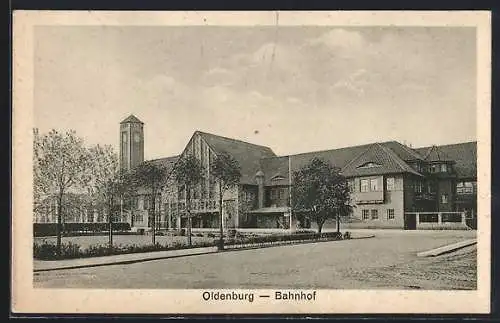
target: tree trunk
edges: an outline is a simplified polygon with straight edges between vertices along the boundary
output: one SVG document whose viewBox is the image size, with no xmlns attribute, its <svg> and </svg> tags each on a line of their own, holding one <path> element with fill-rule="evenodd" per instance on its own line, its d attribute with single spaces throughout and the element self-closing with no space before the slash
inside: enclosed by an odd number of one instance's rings
<svg viewBox="0 0 500 323">
<path fill-rule="evenodd" d="M 156 243 L 156 238 L 155 240 L 156 232 L 156 213 L 155 215 L 156 209 L 156 198 L 155 193 L 153 190 L 152 203 L 152 211 L 151 209 L 152 217 L 151 223 L 152 227 L 152 244 L 155 245 Z"/>
<path fill-rule="evenodd" d="M 192 245 L 191 222 L 191 213 L 190 202 L 191 198 L 190 193 L 190 189 L 189 187 L 186 191 L 186 203 L 187 223 L 187 227 L 188 245 L 190 246 Z"/>
<path fill-rule="evenodd" d="M 318 230 L 318 234 L 321 234 L 322 232 L 322 228 L 325 222 L 325 219 L 319 219 L 321 220 L 317 220 Z"/>
<path fill-rule="evenodd" d="M 59 256 L 61 255 L 62 235 L 62 205 L 63 191 L 61 191 L 58 197 L 57 214 L 56 234 L 57 238 L 56 244 L 57 254 Z"/>
<path fill-rule="evenodd" d="M 113 204 L 114 204 L 112 198 L 110 198 L 108 210 L 108 215 L 109 233 L 108 231 L 109 239 L 109 248 L 111 252 L 113 249 L 113 221 L 112 216 Z"/>
<path fill-rule="evenodd" d="M 221 250 L 225 249 L 224 248 L 223 231 L 223 197 L 222 184 L 219 180 L 219 217 L 220 215 L 219 224 L 219 235 L 220 233 L 218 249 Z"/>
<path fill-rule="evenodd" d="M 338 212 L 336 218 L 337 222 L 336 220 L 337 224 L 336 222 L 337 228 L 337 233 L 340 233 L 340 215 Z"/>
</svg>

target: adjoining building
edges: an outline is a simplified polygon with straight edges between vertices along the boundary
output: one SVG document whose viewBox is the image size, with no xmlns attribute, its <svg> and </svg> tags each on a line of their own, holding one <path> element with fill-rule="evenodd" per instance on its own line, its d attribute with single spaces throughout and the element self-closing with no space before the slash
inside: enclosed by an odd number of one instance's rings
<svg viewBox="0 0 500 323">
<path fill-rule="evenodd" d="M 392 141 L 285 156 L 278 156 L 268 147 L 203 132 L 196 130 L 180 155 L 157 159 L 149 162 L 161 164 L 171 172 L 179 158 L 187 154 L 192 154 L 198 158 L 206 171 L 206 177 L 192 192 L 193 229 L 217 229 L 219 225 L 217 186 L 209 171 L 210 162 L 219 154 L 225 152 L 234 157 L 240 164 L 242 176 L 239 184 L 226 192 L 223 198 L 223 226 L 244 230 L 263 230 L 267 229 L 290 230 L 298 227 L 309 228 L 314 226 L 305 215 L 291 213 L 289 188 L 293 183 L 292 174 L 316 157 L 320 158 L 341 169 L 341 173 L 348 178 L 352 193 L 351 197 L 355 206 L 351 219 L 342 225 L 346 228 L 403 228 L 407 229 L 430 228 L 464 228 L 473 227 L 477 212 L 477 142 L 471 142 L 414 149 L 396 141 Z M 160 229 L 177 229 L 186 227 L 185 209 L 186 193 L 170 176 L 164 189 L 157 198 L 157 222 Z M 120 158 L 123 169 L 128 170 L 144 161 L 144 124 L 133 115 L 120 123 Z M 146 229 L 151 226 L 150 212 L 151 198 L 146 191 L 139 191 L 131 209 L 124 217 L 136 229 Z M 336 226 L 333 220 L 324 227 Z"/>
</svg>

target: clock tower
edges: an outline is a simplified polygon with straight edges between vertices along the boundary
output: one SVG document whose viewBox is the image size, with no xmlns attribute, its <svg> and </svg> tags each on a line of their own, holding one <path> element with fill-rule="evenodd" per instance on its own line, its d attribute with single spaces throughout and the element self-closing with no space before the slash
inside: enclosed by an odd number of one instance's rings
<svg viewBox="0 0 500 323">
<path fill-rule="evenodd" d="M 123 171 L 128 171 L 144 161 L 144 134 L 143 129 L 144 123 L 140 121 L 137 117 L 132 114 L 120 123 L 120 169 Z"/>
</svg>

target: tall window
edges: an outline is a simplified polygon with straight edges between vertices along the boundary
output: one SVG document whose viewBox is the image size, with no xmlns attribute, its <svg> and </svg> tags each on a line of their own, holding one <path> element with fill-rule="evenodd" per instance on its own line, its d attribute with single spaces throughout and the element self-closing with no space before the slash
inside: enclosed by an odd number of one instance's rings
<svg viewBox="0 0 500 323">
<path fill-rule="evenodd" d="M 126 163 L 127 145 L 128 145 L 127 140 L 127 134 L 126 132 L 122 132 L 122 142 L 121 153 L 122 163 Z"/>
<path fill-rule="evenodd" d="M 387 220 L 393 220 L 395 219 L 394 210 L 395 209 L 387 209 Z"/>
<path fill-rule="evenodd" d="M 440 169 L 441 172 L 447 172 L 447 164 L 441 164 Z"/>
<path fill-rule="evenodd" d="M 421 181 L 416 181 L 415 184 L 415 192 L 418 193 L 422 193 L 422 186 L 423 186 Z"/>
<path fill-rule="evenodd" d="M 371 179 L 370 182 L 370 190 L 373 191 L 378 191 L 378 180 L 376 179 Z"/>
<path fill-rule="evenodd" d="M 349 190 L 351 193 L 354 192 L 354 180 L 348 180 L 348 186 Z"/>
<path fill-rule="evenodd" d="M 386 187 L 387 191 L 393 191 L 395 187 L 395 179 L 392 177 L 388 177 L 386 181 Z"/>
<path fill-rule="evenodd" d="M 178 192 L 179 200 L 184 200 L 186 198 L 186 194 L 185 187 L 183 186 L 179 186 L 178 188 Z"/>
<path fill-rule="evenodd" d="M 443 204 L 447 204 L 448 202 L 448 195 L 446 194 L 442 194 L 441 197 L 441 203 Z"/>
<path fill-rule="evenodd" d="M 369 190 L 369 183 L 368 179 L 361 179 L 360 191 L 363 192 L 368 192 Z"/>
<path fill-rule="evenodd" d="M 216 186 L 216 182 L 211 178 L 210 177 L 209 186 L 209 198 L 213 198 L 215 195 Z"/>
<path fill-rule="evenodd" d="M 369 210 L 364 209 L 363 211 L 362 209 L 362 219 L 364 220 L 368 220 L 369 218 Z"/>
<path fill-rule="evenodd" d="M 140 213 L 134 213 L 134 222 L 143 222 L 143 215 Z"/>
<path fill-rule="evenodd" d="M 432 194 L 436 192 L 436 190 L 435 183 L 431 182 L 428 182 L 427 185 L 428 193 Z"/>
<path fill-rule="evenodd" d="M 378 210 L 376 209 L 372 209 L 371 212 L 371 219 L 374 220 L 378 219 Z"/>
<path fill-rule="evenodd" d="M 271 198 L 273 200 L 277 199 L 277 192 L 275 188 L 272 188 L 270 192 Z"/>
<path fill-rule="evenodd" d="M 285 199 L 286 197 L 286 192 L 287 192 L 286 188 L 283 188 L 279 189 L 279 199 Z"/>
</svg>

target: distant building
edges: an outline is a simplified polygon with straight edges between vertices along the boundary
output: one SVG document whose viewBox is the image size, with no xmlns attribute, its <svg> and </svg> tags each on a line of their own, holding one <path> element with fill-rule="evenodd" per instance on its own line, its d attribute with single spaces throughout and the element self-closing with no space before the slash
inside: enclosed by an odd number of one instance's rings
<svg viewBox="0 0 500 323">
<path fill-rule="evenodd" d="M 411 148 L 398 142 L 393 141 L 278 157 L 270 148 L 203 132 L 196 131 L 181 154 L 151 161 L 162 165 L 172 171 L 178 159 L 187 154 L 192 154 L 198 158 L 206 170 L 205 179 L 192 193 L 193 228 L 215 229 L 219 226 L 217 185 L 209 172 L 210 162 L 221 152 L 229 153 L 239 162 L 242 174 L 240 183 L 224 195 L 223 226 L 244 229 L 290 229 L 296 227 L 298 221 L 303 228 L 314 226 L 305 216 L 290 212 L 289 188 L 292 183 L 292 174 L 316 157 L 321 158 L 341 169 L 341 173 L 348 178 L 355 207 L 351 219 L 343 227 L 376 228 L 435 228 L 440 227 L 467 228 L 466 220 L 475 219 L 477 211 L 477 142 L 418 148 Z M 160 228 L 177 229 L 185 226 L 185 190 L 178 188 L 171 175 L 166 186 L 157 200 L 157 222 Z M 144 142 L 143 123 L 133 115 L 120 123 L 120 157 L 122 168 L 128 170 L 144 161 Z M 134 201 L 133 208 L 126 219 L 135 228 L 148 228 L 151 223 L 148 215 L 151 203 L 147 192 L 140 191 Z"/>
</svg>

